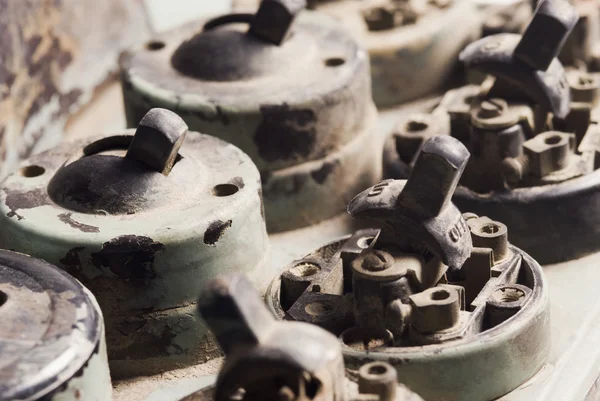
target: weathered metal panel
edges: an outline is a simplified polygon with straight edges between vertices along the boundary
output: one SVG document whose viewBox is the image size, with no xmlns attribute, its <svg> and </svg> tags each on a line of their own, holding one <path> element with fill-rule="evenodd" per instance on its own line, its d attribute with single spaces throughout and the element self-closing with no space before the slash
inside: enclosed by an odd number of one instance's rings
<svg viewBox="0 0 600 401">
<path fill-rule="evenodd" d="M 147 36 L 149 31 L 142 0 L 107 0 L 103 1 L 87 0 L 0 0 L 0 46 L 2 53 L 0 60 L 0 177 L 12 170 L 19 161 L 34 153 L 48 148 L 58 143 L 70 115 L 91 99 L 95 90 L 109 78 L 115 70 L 120 50 Z"/>
</svg>

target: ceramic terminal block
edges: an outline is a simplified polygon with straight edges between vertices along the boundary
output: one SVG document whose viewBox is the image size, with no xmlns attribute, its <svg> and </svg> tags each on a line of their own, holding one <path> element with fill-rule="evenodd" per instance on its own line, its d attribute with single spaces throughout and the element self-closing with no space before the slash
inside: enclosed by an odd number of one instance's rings
<svg viewBox="0 0 600 401">
<path fill-rule="evenodd" d="M 525 286 L 518 284 L 511 284 L 496 288 L 487 301 L 486 312 L 488 320 L 488 324 L 493 327 L 509 319 L 522 309 L 532 293 L 531 289 Z"/>
<path fill-rule="evenodd" d="M 544 0 L 539 5 L 530 23 L 526 29 L 521 40 L 514 50 L 514 57 L 534 69 L 544 71 L 548 68 L 553 60 L 557 57 L 569 35 L 575 26 L 579 18 L 576 10 L 572 4 L 567 0 Z"/>
<path fill-rule="evenodd" d="M 567 78 L 570 88 L 573 102 L 578 102 L 589 103 L 591 107 L 595 107 L 598 103 L 600 96 L 600 80 L 596 74 L 592 74 L 582 71 L 571 71 L 567 74 Z"/>
<path fill-rule="evenodd" d="M 409 297 L 412 308 L 412 325 L 419 333 L 427 333 L 439 331 L 451 328 L 458 322 L 460 310 L 460 298 L 458 292 L 450 288 L 438 288 L 434 287 Z"/>
<path fill-rule="evenodd" d="M 352 269 L 354 301 L 354 314 L 357 327 L 368 332 L 382 333 L 386 331 L 385 322 L 389 300 L 395 298 L 394 294 L 410 292 L 410 287 L 406 279 L 407 271 L 419 271 L 421 261 L 416 257 L 408 257 L 398 262 L 390 253 L 380 250 L 367 250 L 352 261 Z M 402 319 L 398 323 L 402 324 Z"/>
<path fill-rule="evenodd" d="M 306 291 L 293 305 L 288 311 L 290 318 L 297 321 L 303 321 L 317 325 L 339 336 L 349 324 L 353 324 L 355 320 L 353 313 L 353 307 L 349 300 L 327 293 Z"/>
<path fill-rule="evenodd" d="M 315 279 L 321 275 L 322 269 L 318 263 L 307 260 L 302 260 L 287 270 L 282 275 L 283 285 L 283 293 L 290 299 L 297 299 L 311 284 Z"/>
<path fill-rule="evenodd" d="M 392 366 L 385 362 L 373 362 L 363 365 L 358 372 L 358 385 L 360 394 L 374 394 L 378 396 L 378 401 L 395 401 L 397 390 L 396 385 L 398 377 L 396 370 Z"/>
<path fill-rule="evenodd" d="M 460 140 L 464 143 L 468 143 L 470 128 L 470 114 L 472 103 L 480 95 L 481 89 L 478 85 L 471 85 L 460 88 L 451 90 L 445 93 L 438 107 L 437 111 L 445 112 L 449 117 L 449 131 L 452 136 Z"/>
<path fill-rule="evenodd" d="M 474 104 L 470 113 L 472 126 L 477 128 L 489 130 L 495 130 L 504 129 L 513 126 L 519 122 L 519 115 L 510 109 L 505 99 L 498 98 L 490 98 Z"/>
<path fill-rule="evenodd" d="M 249 30 L 249 34 L 255 37 L 271 43 L 278 46 L 284 42 L 289 34 L 290 28 L 297 14 L 306 7 L 306 0 L 263 0 L 252 22 Z"/>
<path fill-rule="evenodd" d="M 494 221 L 486 217 L 478 217 L 480 218 L 469 219 L 467 222 L 470 228 L 474 247 L 484 248 L 488 248 L 492 250 L 493 258 L 493 262 L 496 263 L 504 259 L 509 255 L 508 236 L 508 231 L 506 225 L 496 221 Z"/>
<path fill-rule="evenodd" d="M 427 140 L 434 136 L 448 134 L 450 131 L 450 120 L 440 113 L 435 114 L 433 113 L 429 114 L 419 113 L 410 116 L 406 119 L 397 124 L 392 133 L 395 139 L 395 145 L 396 151 L 400 158 L 406 163 L 411 163 L 416 161 L 416 157 L 424 144 Z"/>
<path fill-rule="evenodd" d="M 524 143 L 524 149 L 528 159 L 529 173 L 538 177 L 542 177 L 555 171 L 563 169 L 567 167 L 569 161 L 569 157 L 573 154 L 576 141 L 574 134 L 550 131 L 538 135 Z"/>
<path fill-rule="evenodd" d="M 135 159 L 144 163 L 164 175 L 169 175 L 177 158 L 179 150 L 183 142 L 188 131 L 188 127 L 183 120 L 176 114 L 166 109 L 154 108 L 149 111 L 142 119 L 137 128 L 126 155 L 127 158 Z"/>
</svg>

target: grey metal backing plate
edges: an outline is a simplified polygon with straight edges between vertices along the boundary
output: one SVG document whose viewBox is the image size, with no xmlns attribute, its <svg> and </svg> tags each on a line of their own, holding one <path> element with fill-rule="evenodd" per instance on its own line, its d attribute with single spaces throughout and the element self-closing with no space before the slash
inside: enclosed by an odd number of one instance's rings
<svg viewBox="0 0 600 401">
<path fill-rule="evenodd" d="M 545 266 L 544 270 L 547 278 L 550 294 L 553 343 L 549 362 L 536 376 L 516 390 L 503 397 L 498 401 L 592 401 L 600 398 L 600 341 L 600 301 L 597 284 L 600 280 L 600 252 L 581 259 L 555 265 Z M 202 365 L 154 376 L 115 382 L 114 401 L 177 401 L 184 396 L 211 383 L 221 361 L 217 360 Z M 272 246 L 272 272 L 321 245 L 352 231 L 349 217 L 341 216 L 311 227 L 271 236 Z M 110 89 L 77 121 L 68 137 L 81 136 L 85 131 L 84 127 L 95 127 L 94 132 L 104 128 L 113 130 L 123 124 L 120 91 Z M 397 109 L 383 112 L 380 124 L 382 135 L 389 131 L 400 115 Z M 403 107 L 403 112 L 415 111 L 426 105 L 422 102 Z"/>
</svg>

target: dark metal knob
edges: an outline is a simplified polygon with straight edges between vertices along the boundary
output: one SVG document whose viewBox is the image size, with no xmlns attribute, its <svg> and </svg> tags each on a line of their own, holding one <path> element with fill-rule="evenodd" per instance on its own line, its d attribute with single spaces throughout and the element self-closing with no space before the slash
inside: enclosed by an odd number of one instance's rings
<svg viewBox="0 0 600 401">
<path fill-rule="evenodd" d="M 170 173 L 176 160 L 180 148 L 188 131 L 188 127 L 182 118 L 167 109 L 155 108 L 147 112 L 140 122 L 126 154 L 127 158 L 135 159 L 144 163 L 166 176 Z"/>
<path fill-rule="evenodd" d="M 470 154 L 461 142 L 449 136 L 436 136 L 426 142 L 418 156 L 408 181 L 394 180 L 386 180 L 368 189 L 355 197 L 348 206 L 348 212 L 355 217 L 372 219 L 386 222 L 382 231 L 382 238 L 397 238 L 400 242 L 404 238 L 410 238 L 413 242 L 426 245 L 429 250 L 440 257 L 444 263 L 454 270 L 458 270 L 470 255 L 472 246 L 466 223 L 461 213 L 450 201 L 468 161 Z"/>
<path fill-rule="evenodd" d="M 250 26 L 249 34 L 255 37 L 271 43 L 275 45 L 281 45 L 288 36 L 292 23 L 299 12 L 306 7 L 306 0 L 263 0 Z"/>
</svg>

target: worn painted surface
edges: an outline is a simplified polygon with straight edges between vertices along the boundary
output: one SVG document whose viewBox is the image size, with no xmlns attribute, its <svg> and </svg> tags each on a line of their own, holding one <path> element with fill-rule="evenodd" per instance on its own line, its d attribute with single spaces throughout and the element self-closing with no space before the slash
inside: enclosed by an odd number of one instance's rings
<svg viewBox="0 0 600 401">
<path fill-rule="evenodd" d="M 3 51 L 0 66 L 0 178 L 16 167 L 17 162 L 34 153 L 55 145 L 61 138 L 69 116 L 89 101 L 98 87 L 108 79 L 115 70 L 119 51 L 130 44 L 147 36 L 149 31 L 141 0 L 76 1 L 72 0 L 26 0 L 22 1 L 0 0 L 0 47 Z"/>
<path fill-rule="evenodd" d="M 600 373 L 600 349 L 589 345 L 600 342 L 600 301 L 597 296 L 597 283 L 600 278 L 600 253 L 585 258 L 556 265 L 545 266 L 544 270 L 549 288 L 549 299 L 552 322 L 551 329 L 552 342 L 548 362 L 533 378 L 498 401 L 533 401 L 582 400 L 593 385 Z M 115 383 L 115 401 L 178 401 L 185 395 L 209 384 L 218 370 L 218 365 L 211 363 L 177 371 L 170 374 L 144 377 Z M 271 236 L 273 251 L 272 273 L 314 249 L 354 230 L 348 218 L 340 217 L 303 229 Z"/>
<path fill-rule="evenodd" d="M 77 281 L 57 268 L 39 259 L 15 252 L 0 251 L 0 292 L 3 296 L 0 305 L 3 325 L 0 329 L 0 347 L 3 363 L 0 367 L 0 399 L 4 400 L 91 401 L 110 401 L 112 391 L 107 359 L 102 315 L 93 295 Z"/>
<path fill-rule="evenodd" d="M 580 400 L 591 394 L 586 400 L 593 400 L 594 383 L 600 374 L 600 348 L 589 346 L 600 342 L 600 301 L 597 296 L 597 284 L 600 279 L 600 253 L 576 260 L 544 267 L 550 294 L 549 300 L 552 319 L 551 329 L 552 343 L 548 362 L 533 378 L 498 400 L 505 401 L 535 401 Z M 115 382 L 115 401 L 177 401 L 196 390 L 212 383 L 222 360 L 218 359 L 210 362 L 162 374 Z M 270 236 L 273 252 L 271 268 L 272 275 L 289 263 L 314 249 L 356 230 L 348 216 L 341 216 L 307 228 Z M 380 132 L 385 135 L 404 113 L 398 108 L 384 113 L 379 123 Z M 427 109 L 437 101 L 410 105 L 404 112 L 411 112 Z M 120 108 L 119 95 L 115 90 L 110 107 Z"/>
<path fill-rule="evenodd" d="M 298 16 L 293 27 L 295 34 L 280 47 L 266 46 L 256 39 L 249 40 L 244 34 L 226 26 L 197 35 L 199 22 L 192 23 L 180 29 L 156 36 L 153 40 L 164 45 L 154 50 L 142 43 L 126 52 L 121 61 L 125 108 L 129 126 L 134 126 L 151 107 L 163 107 L 178 113 L 193 130 L 218 137 L 239 147 L 251 157 L 261 172 L 295 166 L 303 162 L 318 160 L 346 145 L 362 132 L 371 128 L 369 118 L 371 113 L 369 65 L 366 53 L 332 18 L 305 11 Z M 222 47 L 232 47 L 238 52 L 222 52 Z M 330 60 L 339 60 L 339 64 L 327 65 Z"/>
<path fill-rule="evenodd" d="M 163 107 L 177 112 L 193 130 L 221 138 L 241 148 L 252 158 L 261 173 L 268 230 L 272 232 L 282 231 L 312 224 L 331 217 L 344 210 L 347 203 L 356 192 L 376 182 L 380 176 L 380 145 L 376 129 L 376 112 L 372 102 L 368 59 L 365 51 L 330 17 L 303 10 L 292 26 L 294 34 L 279 47 L 268 45 L 231 27 L 223 27 L 198 34 L 198 22 L 155 37 L 152 42 L 161 46 L 138 45 L 121 58 L 123 93 L 128 126 L 134 126 L 151 107 Z M 223 48 L 237 49 L 223 53 Z"/>
<path fill-rule="evenodd" d="M 457 310 L 456 322 L 436 330 L 419 311 L 416 291 L 411 297 L 411 330 L 403 334 L 394 333 L 395 344 L 371 349 L 346 342 L 343 349 L 347 369 L 356 369 L 366 362 L 384 361 L 393 365 L 404 383 L 428 400 L 491 400 L 507 393 L 531 378 L 545 363 L 550 351 L 550 327 L 548 291 L 540 265 L 519 249 L 511 247 L 503 259 L 487 267 L 488 280 L 479 287 L 471 287 L 473 277 L 467 269 L 463 283 L 469 303 L 459 320 Z M 281 274 L 274 279 L 266 295 L 267 304 L 278 317 L 303 321 L 313 321 L 345 339 L 352 327 L 367 327 L 375 332 L 378 323 L 367 319 L 377 315 L 377 296 L 371 298 L 366 287 L 359 281 L 357 267 L 353 261 L 352 294 L 340 288 L 330 288 L 322 292 L 328 295 L 328 299 L 316 298 L 314 287 L 325 288 L 348 267 L 351 256 L 362 252 L 368 239 L 377 242 L 372 231 L 359 231 L 351 238 L 344 238 L 323 247 L 285 267 Z M 486 323 L 492 314 L 489 299 L 497 288 L 516 284 L 521 284 L 531 290 L 531 296 L 515 316 L 492 327 L 492 323 Z M 320 267 L 319 273 L 301 276 L 307 286 L 294 293 L 290 290 L 296 276 L 289 274 L 297 265 L 312 263 Z M 489 255 L 487 260 L 472 259 L 468 265 L 477 264 L 470 272 L 482 272 L 489 261 Z M 307 307 L 314 304 L 327 306 L 333 313 L 309 313 Z M 344 306 L 352 298 L 353 319 L 347 317 Z M 413 271 L 414 276 L 420 276 L 419 269 L 405 262 L 403 268 Z M 436 317 L 436 324 L 448 316 L 446 312 Z M 471 225 L 473 237 L 477 238 L 476 225 Z M 370 314 L 367 318 L 360 315 L 361 308 Z M 355 201 L 365 203 L 369 200 L 356 197 Z M 417 288 L 440 288 L 421 284 Z M 468 245 L 462 244 L 471 254 L 470 238 Z M 385 228 L 394 223 L 389 216 Z M 377 285 L 377 294 L 385 291 Z M 401 215 L 402 211 L 395 210 L 396 216 Z M 396 232 L 401 232 L 401 226 L 396 226 Z M 411 185 L 410 179 L 404 190 Z M 424 300 L 420 298 L 418 302 L 422 305 Z M 389 325 L 384 328 L 394 330 Z M 284 307 L 283 300 L 289 304 Z"/>
<path fill-rule="evenodd" d="M 373 99 L 378 107 L 385 108 L 434 94 L 440 91 L 452 81 L 460 82 L 462 74 L 456 58 L 466 44 L 480 37 L 484 16 L 471 1 L 454 1 L 443 7 L 434 6 L 435 1 L 416 5 L 423 14 L 418 17 L 416 21 L 377 31 L 370 31 L 362 12 L 376 6 L 395 4 L 394 2 L 376 1 L 324 1 L 313 6 L 319 12 L 333 16 L 367 49 L 370 55 Z M 243 11 L 251 11 L 259 5 L 259 0 L 238 0 L 233 3 L 234 10 Z"/>
<path fill-rule="evenodd" d="M 24 170 L 8 176 L 1 186 L 0 247 L 19 250 L 51 261 L 83 282 L 96 296 L 105 316 L 109 357 L 113 377 L 149 374 L 203 362 L 219 352 L 196 313 L 195 302 L 207 279 L 228 272 L 246 272 L 257 286 L 266 286 L 269 277 L 264 272 L 270 254 L 262 209 L 259 174 L 249 157 L 233 146 L 213 137 L 190 131 L 179 152 L 181 157 L 168 176 L 148 171 L 142 163 L 118 156 L 98 153 L 82 157 L 82 151 L 89 143 L 107 144 L 90 137 L 74 143 L 66 143 L 28 159 L 27 164 L 38 166 L 39 176 L 23 175 Z M 118 141 L 131 140 L 133 130 L 114 134 Z M 127 207 L 111 210 L 110 203 L 121 201 Z M 118 147 L 103 150 L 124 153 L 123 149 Z"/>
</svg>

